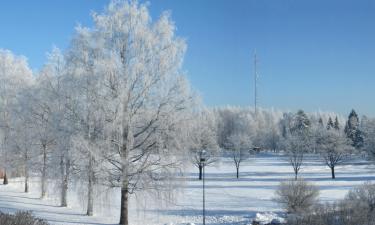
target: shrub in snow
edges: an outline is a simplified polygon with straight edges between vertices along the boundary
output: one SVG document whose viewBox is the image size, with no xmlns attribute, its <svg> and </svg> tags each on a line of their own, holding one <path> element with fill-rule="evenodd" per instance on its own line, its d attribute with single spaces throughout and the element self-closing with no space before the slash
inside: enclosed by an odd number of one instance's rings
<svg viewBox="0 0 375 225">
<path fill-rule="evenodd" d="M 354 189 L 349 192 L 346 198 L 347 201 L 351 202 L 351 204 L 355 204 L 356 209 L 357 208 L 361 208 L 365 210 L 370 212 L 374 212 L 375 208 L 375 183 L 367 182 L 362 185 Z"/>
<path fill-rule="evenodd" d="M 349 192 L 343 202 L 344 205 L 352 212 L 354 217 L 366 218 L 369 220 L 373 220 L 375 225 L 375 183 L 367 182 L 362 185 L 350 191 Z"/>
<path fill-rule="evenodd" d="M 344 200 L 336 203 L 324 205 L 317 205 L 313 208 L 308 213 L 298 216 L 292 218 L 288 218 L 288 225 L 350 225 L 375 225 L 375 184 L 374 184 L 368 182 L 350 191 Z"/>
<path fill-rule="evenodd" d="M 301 216 L 297 216 L 288 218 L 287 225 L 375 225 L 375 219 L 374 215 L 368 215 L 363 211 L 357 208 L 354 208 L 348 204 L 343 201 L 342 202 L 331 204 L 317 206 L 316 208 L 305 214 Z"/>
<path fill-rule="evenodd" d="M 302 179 L 292 180 L 281 182 L 276 192 L 276 196 L 275 200 L 282 205 L 287 212 L 290 213 L 298 214 L 306 212 L 314 206 L 317 201 L 319 195 L 319 191 L 317 187 L 307 182 Z"/>
<path fill-rule="evenodd" d="M 5 214 L 0 212 L 0 224 L 3 225 L 48 225 L 48 223 L 40 219 L 33 217 L 31 213 L 29 212 L 18 212 L 14 215 L 10 214 Z"/>
</svg>

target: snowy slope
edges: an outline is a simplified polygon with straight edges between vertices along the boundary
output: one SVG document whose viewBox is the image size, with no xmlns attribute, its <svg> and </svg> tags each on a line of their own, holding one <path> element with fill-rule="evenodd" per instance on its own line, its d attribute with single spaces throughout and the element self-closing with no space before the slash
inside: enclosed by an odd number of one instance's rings
<svg viewBox="0 0 375 225">
<path fill-rule="evenodd" d="M 281 213 L 280 207 L 272 201 L 274 191 L 280 181 L 293 177 L 292 169 L 287 162 L 285 157 L 272 154 L 262 154 L 243 163 L 241 170 L 240 179 L 236 180 L 234 165 L 230 158 L 223 158 L 218 165 L 206 168 L 206 194 L 207 224 L 213 225 L 220 224 L 250 224 L 257 212 L 272 212 L 277 214 Z M 35 180 L 31 188 L 33 193 L 27 194 L 22 193 L 22 182 L 13 180 L 11 185 L 6 186 L 0 185 L 0 211 L 13 212 L 17 210 L 32 210 L 35 215 L 49 220 L 52 224 L 71 225 L 88 224 L 92 225 L 115 224 L 118 220 L 120 200 L 118 190 L 98 190 L 96 202 L 96 216 L 88 217 L 84 215 L 84 191 L 70 193 L 69 200 L 75 206 L 70 208 L 57 207 L 58 199 L 54 198 L 39 200 L 38 188 Z M 166 196 L 142 195 L 132 196 L 132 208 L 130 212 L 131 224 L 147 225 L 145 224 L 183 224 L 190 223 L 201 224 L 202 206 L 202 182 L 197 179 L 197 172 L 195 168 L 191 168 L 186 178 L 179 180 L 183 187 L 177 195 L 166 200 Z M 375 167 L 361 160 L 357 159 L 338 167 L 336 180 L 330 180 L 330 171 L 319 158 L 310 156 L 302 169 L 301 174 L 305 179 L 313 182 L 319 186 L 321 191 L 321 201 L 331 201 L 343 198 L 349 189 L 368 180 L 375 180 Z M 79 187 L 71 187 L 74 190 L 83 189 Z"/>
</svg>

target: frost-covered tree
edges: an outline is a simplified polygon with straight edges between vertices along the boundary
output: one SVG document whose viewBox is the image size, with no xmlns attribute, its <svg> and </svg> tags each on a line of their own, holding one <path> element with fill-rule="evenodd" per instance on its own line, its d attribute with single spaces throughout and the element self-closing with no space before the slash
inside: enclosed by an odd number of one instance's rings
<svg viewBox="0 0 375 225">
<path fill-rule="evenodd" d="M 283 138 L 282 144 L 283 150 L 287 153 L 288 160 L 292 167 L 295 175 L 295 179 L 297 180 L 299 172 L 303 164 L 304 156 L 311 148 L 311 143 L 310 139 L 311 133 L 311 123 L 307 115 L 300 109 L 294 116 L 290 123 L 290 127 L 289 131 L 284 139 Z"/>
<path fill-rule="evenodd" d="M 345 198 L 345 201 L 353 207 L 353 209 L 364 214 L 362 217 L 366 218 L 370 221 L 374 219 L 375 211 L 375 184 L 368 181 L 363 184 L 349 191 Z"/>
<path fill-rule="evenodd" d="M 228 139 L 234 132 L 239 123 L 241 123 L 241 118 L 245 118 L 240 115 L 243 113 L 236 108 L 229 107 L 218 109 L 214 110 L 217 119 L 218 135 L 218 141 L 219 145 L 221 148 L 225 148 Z"/>
<path fill-rule="evenodd" d="M 213 113 L 207 110 L 203 110 L 202 112 L 198 112 L 191 123 L 191 127 L 189 129 L 190 149 L 190 153 L 193 165 L 197 167 L 199 171 L 199 180 L 203 179 L 202 178 L 202 171 L 204 166 L 208 166 L 217 162 L 220 155 L 220 149 L 217 143 L 217 128 L 215 119 Z M 205 157 L 205 162 L 201 162 L 201 157 Z"/>
<path fill-rule="evenodd" d="M 35 140 L 34 130 L 32 124 L 32 118 L 30 114 L 30 108 L 32 103 L 29 98 L 30 92 L 29 88 L 25 88 L 17 94 L 17 103 L 13 108 L 11 121 L 12 127 L 10 134 L 10 138 L 12 141 L 9 146 L 13 149 L 11 157 L 13 162 L 13 167 L 20 167 L 24 178 L 24 192 L 29 192 L 29 181 L 30 175 L 33 170 L 33 163 L 35 163 L 35 157 L 37 156 L 37 152 L 34 146 L 35 144 L 34 140 Z"/>
<path fill-rule="evenodd" d="M 237 180 L 239 178 L 240 166 L 243 161 L 249 158 L 252 152 L 252 144 L 250 140 L 250 137 L 244 133 L 236 133 L 231 135 L 228 139 L 227 148 L 233 160 L 236 170 L 236 176 Z"/>
<path fill-rule="evenodd" d="M 11 51 L 5 50 L 0 49 L 0 124 L 1 150 L 1 164 L 4 170 L 4 184 L 8 184 L 7 173 L 8 169 L 11 169 L 12 165 L 10 165 L 11 160 L 10 160 L 9 156 L 12 150 L 10 147 L 12 140 L 10 140 L 10 133 L 12 129 L 11 119 L 12 115 L 12 111 L 14 107 L 17 102 L 17 96 L 18 92 L 22 90 L 26 86 L 32 83 L 33 79 L 32 75 L 32 71 L 28 67 L 26 59 L 23 57 L 15 56 Z"/>
<path fill-rule="evenodd" d="M 254 110 L 250 108 L 230 107 L 225 107 L 221 108 L 217 108 L 213 110 L 216 118 L 218 130 L 218 143 L 221 148 L 225 149 L 230 136 L 238 132 L 238 130 L 247 134 L 254 146 L 261 148 L 259 149 L 273 150 L 275 151 L 278 147 L 280 140 L 280 136 L 282 135 L 280 119 L 283 117 L 282 112 L 271 109 L 272 110 L 259 109 L 256 117 L 255 118 Z M 289 125 L 285 132 L 289 132 Z"/>
<path fill-rule="evenodd" d="M 295 132 L 290 134 L 289 134 L 287 139 L 283 139 L 282 146 L 282 147 L 286 154 L 289 162 L 293 169 L 295 177 L 295 180 L 297 180 L 299 171 L 300 171 L 303 164 L 305 154 L 308 153 L 309 150 L 311 146 L 309 139 L 309 138 L 306 133 L 302 132 Z"/>
<path fill-rule="evenodd" d="M 105 72 L 104 47 L 103 43 L 99 41 L 100 36 L 86 28 L 78 27 L 66 57 L 67 63 L 67 68 L 70 78 L 67 83 L 72 95 L 75 100 L 71 105 L 68 111 L 70 120 L 77 126 L 75 128 L 74 147 L 77 151 L 75 155 L 76 159 L 82 159 L 76 165 L 79 175 L 85 180 L 87 180 L 87 210 L 86 214 L 90 216 L 94 213 L 94 187 L 98 180 L 99 163 L 101 159 L 100 148 L 106 148 L 104 141 L 105 112 L 104 107 L 105 107 L 104 86 Z"/>
<path fill-rule="evenodd" d="M 364 142 L 364 149 L 368 156 L 369 156 L 371 160 L 375 160 L 375 119 L 363 118 L 361 124 L 361 129 L 363 130 Z"/>
<path fill-rule="evenodd" d="M 280 142 L 281 138 L 280 136 L 280 132 L 276 126 L 278 125 L 274 126 L 272 126 L 268 132 L 264 134 L 264 143 L 266 148 L 274 151 L 275 152 L 277 151 L 280 146 Z"/>
<path fill-rule="evenodd" d="M 77 161 L 82 165 L 84 160 L 75 157 L 74 151 L 73 140 L 76 136 L 79 136 L 79 125 L 82 120 L 77 120 L 78 115 L 81 113 L 78 106 L 82 106 L 81 97 L 76 94 L 79 89 L 79 74 L 71 68 L 71 66 L 67 61 L 72 59 L 63 54 L 59 49 L 55 48 L 48 54 L 48 60 L 40 74 L 47 80 L 45 89 L 49 97 L 46 102 L 50 105 L 53 110 L 51 112 L 52 120 L 50 120 L 51 128 L 55 135 L 55 139 L 54 143 L 51 147 L 50 156 L 50 160 L 52 164 L 50 167 L 53 182 L 55 182 L 60 189 L 60 206 L 64 207 L 68 206 L 67 197 L 69 186 L 72 180 L 72 172 Z M 73 59 L 77 62 L 79 60 Z"/>
<path fill-rule="evenodd" d="M 168 14 L 164 13 L 158 20 L 152 22 L 146 5 L 135 2 L 121 1 L 113 1 L 106 9 L 104 13 L 94 15 L 94 28 L 90 31 L 98 43 L 102 43 L 104 55 L 100 58 L 105 66 L 102 71 L 104 77 L 102 94 L 106 100 L 105 111 L 106 120 L 105 129 L 105 136 L 111 146 L 101 153 L 108 165 L 107 176 L 108 183 L 121 188 L 121 206 L 120 224 L 124 225 L 128 224 L 129 195 L 141 190 L 153 190 L 162 191 L 162 183 L 175 174 L 175 170 L 179 164 L 177 154 L 185 149 L 183 138 L 183 129 L 191 109 L 192 97 L 187 82 L 181 72 L 181 65 L 186 46 L 184 40 L 175 36 L 175 27 Z"/>
<path fill-rule="evenodd" d="M 332 179 L 335 179 L 335 167 L 344 161 L 346 155 L 352 151 L 352 148 L 348 140 L 345 135 L 335 130 L 322 130 L 319 136 L 316 141 L 317 141 L 317 145 L 321 155 L 325 163 L 331 170 Z"/>
<path fill-rule="evenodd" d="M 276 192 L 276 196 L 275 200 L 282 205 L 285 210 L 289 213 L 298 214 L 303 214 L 311 210 L 318 201 L 319 193 L 319 188 L 312 184 L 303 180 L 304 179 L 300 179 L 296 180 L 285 181 L 281 182 Z"/>
<path fill-rule="evenodd" d="M 31 125 L 33 127 L 36 141 L 35 142 L 40 148 L 40 153 L 39 160 L 36 164 L 39 169 L 41 176 L 41 197 L 44 198 L 47 193 L 47 185 L 49 178 L 54 178 L 59 174 L 62 180 L 67 178 L 65 175 L 56 173 L 57 170 L 63 172 L 62 166 L 64 167 L 62 160 L 64 153 L 69 147 L 69 141 L 67 131 L 69 126 L 66 122 L 66 110 L 67 105 L 65 101 L 67 90 L 64 84 L 64 60 L 63 56 L 58 49 L 54 49 L 48 56 L 48 61 L 44 66 L 40 72 L 33 87 L 29 98 L 32 103 L 30 107 L 30 114 L 32 118 Z M 68 188 L 62 181 L 61 185 L 62 189 Z M 64 202 L 64 198 L 62 195 L 62 205 L 67 206 Z M 64 168 L 64 173 L 67 171 Z"/>
<path fill-rule="evenodd" d="M 304 132 L 310 128 L 311 124 L 310 120 L 307 115 L 303 110 L 299 110 L 294 116 L 292 122 L 292 126 L 291 124 L 290 131 L 291 133 L 296 132 Z"/>
</svg>

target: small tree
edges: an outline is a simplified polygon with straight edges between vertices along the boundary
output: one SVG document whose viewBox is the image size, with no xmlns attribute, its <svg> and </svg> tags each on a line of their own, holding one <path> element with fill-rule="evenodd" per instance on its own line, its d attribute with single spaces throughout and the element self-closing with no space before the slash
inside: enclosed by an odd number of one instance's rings
<svg viewBox="0 0 375 225">
<path fill-rule="evenodd" d="M 298 174 L 303 164 L 304 156 L 306 152 L 308 152 L 309 147 L 310 147 L 307 136 L 302 132 L 297 132 L 289 135 L 287 139 L 285 139 L 283 143 L 283 147 L 286 152 L 288 159 L 289 162 L 293 168 L 293 169 L 295 176 L 295 180 L 297 180 L 298 176 Z"/>
<path fill-rule="evenodd" d="M 238 179 L 239 177 L 240 165 L 242 162 L 250 157 L 250 153 L 252 152 L 251 148 L 252 144 L 248 136 L 247 135 L 238 133 L 239 134 L 234 134 L 229 137 L 228 140 L 228 146 L 230 150 L 231 155 L 236 168 L 236 178 Z"/>
<path fill-rule="evenodd" d="M 192 127 L 190 127 L 190 133 L 189 137 L 190 147 L 190 153 L 192 162 L 194 166 L 198 168 L 199 172 L 199 180 L 203 179 L 202 178 L 202 174 L 203 166 L 211 165 L 217 162 L 219 153 L 219 147 L 217 143 L 217 132 L 214 119 L 213 114 L 206 110 L 199 113 L 192 122 Z M 200 161 L 204 152 L 205 161 L 204 164 Z"/>
<path fill-rule="evenodd" d="M 335 167 L 341 163 L 342 163 L 346 155 L 351 152 L 352 148 L 349 141 L 344 135 L 339 132 L 335 130 L 327 130 L 329 131 L 322 130 L 319 137 L 317 139 L 317 145 L 320 151 L 321 156 L 326 164 L 331 170 L 332 179 L 335 179 Z"/>
<path fill-rule="evenodd" d="M 289 213 L 300 214 L 306 212 L 313 207 L 316 202 L 319 195 L 319 189 L 314 185 L 307 182 L 302 179 L 293 180 L 285 181 L 281 182 L 276 192 L 276 196 L 275 200 L 282 205 L 285 210 Z"/>
<path fill-rule="evenodd" d="M 0 155 L 1 153 L 0 161 L 4 174 L 4 179 L 3 184 L 8 184 L 8 176 L 7 172 L 13 170 L 13 165 L 11 165 L 11 153 L 13 149 L 11 148 L 12 142 L 10 138 L 10 134 L 13 128 L 13 124 L 11 123 L 14 112 L 14 108 L 18 101 L 17 96 L 20 91 L 32 83 L 33 79 L 31 68 L 29 69 L 26 58 L 22 56 L 17 56 L 7 50 L 0 49 Z"/>
</svg>

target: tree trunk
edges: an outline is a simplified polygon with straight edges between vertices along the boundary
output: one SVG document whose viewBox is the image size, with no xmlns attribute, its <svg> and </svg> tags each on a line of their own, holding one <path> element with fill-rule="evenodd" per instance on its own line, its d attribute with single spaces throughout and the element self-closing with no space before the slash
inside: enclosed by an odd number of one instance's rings
<svg viewBox="0 0 375 225">
<path fill-rule="evenodd" d="M 41 186 L 41 198 L 44 198 L 46 195 L 46 177 L 47 157 L 46 146 L 44 143 L 43 148 L 43 162 L 42 169 Z"/>
<path fill-rule="evenodd" d="M 25 183 L 24 192 L 27 193 L 29 192 L 29 187 L 28 183 L 29 177 L 27 165 L 25 167 Z"/>
<path fill-rule="evenodd" d="M 202 180 L 202 165 L 199 165 L 199 180 Z"/>
<path fill-rule="evenodd" d="M 335 179 L 335 169 L 336 168 L 332 167 L 331 168 L 332 179 Z"/>
<path fill-rule="evenodd" d="M 298 178 L 298 172 L 299 171 L 295 170 L 295 180 L 299 179 Z"/>
<path fill-rule="evenodd" d="M 129 223 L 128 208 L 129 210 L 129 168 L 130 162 L 128 156 L 129 158 L 129 152 L 131 148 L 132 150 L 134 138 L 131 131 L 130 126 L 131 123 L 129 119 L 129 121 L 124 120 L 123 123 L 122 145 L 121 150 L 122 154 L 121 155 L 121 159 L 123 164 L 122 167 L 122 178 L 121 197 L 120 220 L 120 225 L 128 225 Z M 125 115 L 129 114 L 125 110 L 124 115 Z M 124 119 L 126 118 L 125 116 Z"/>
<path fill-rule="evenodd" d="M 237 166 L 236 169 L 236 176 L 238 180 L 239 178 L 239 166 Z"/>
<path fill-rule="evenodd" d="M 29 189 L 28 181 L 29 181 L 28 165 L 28 151 L 26 148 L 24 156 L 24 162 L 25 166 L 24 164 L 25 168 L 24 166 L 25 181 L 24 192 L 27 193 L 28 193 Z"/>
<path fill-rule="evenodd" d="M 4 173 L 3 184 L 6 185 L 8 184 L 8 180 L 6 170 L 4 170 Z"/>
<path fill-rule="evenodd" d="M 61 207 L 66 207 L 67 205 L 67 194 L 68 188 L 69 170 L 70 164 L 68 160 L 65 163 L 64 160 L 64 156 L 61 156 L 61 164 L 60 162 L 61 170 L 62 181 L 61 192 Z"/>
<path fill-rule="evenodd" d="M 94 183 L 93 170 L 93 160 L 92 156 L 90 156 L 89 163 L 88 180 L 88 192 L 87 213 L 85 213 L 89 216 L 92 216 L 93 214 L 93 187 Z"/>
<path fill-rule="evenodd" d="M 118 224 L 123 225 L 128 225 L 129 220 L 128 215 L 128 206 L 129 202 L 128 201 L 129 193 L 128 186 L 127 182 L 123 182 L 123 185 L 121 189 L 121 208 L 120 223 Z"/>
</svg>

